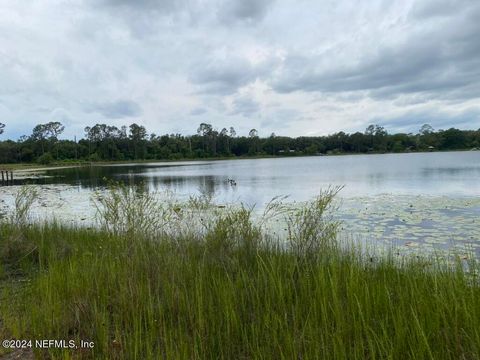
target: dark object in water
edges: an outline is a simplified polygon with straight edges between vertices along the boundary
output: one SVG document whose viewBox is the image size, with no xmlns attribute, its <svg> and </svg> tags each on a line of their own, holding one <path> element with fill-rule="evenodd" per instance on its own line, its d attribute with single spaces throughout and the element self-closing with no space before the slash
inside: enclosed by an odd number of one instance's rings
<svg viewBox="0 0 480 360">
<path fill-rule="evenodd" d="M 1 181 L 0 185 L 4 186 L 9 185 L 13 185 L 14 178 L 13 177 L 13 171 L 3 170 L 0 171 L 1 175 Z"/>
</svg>

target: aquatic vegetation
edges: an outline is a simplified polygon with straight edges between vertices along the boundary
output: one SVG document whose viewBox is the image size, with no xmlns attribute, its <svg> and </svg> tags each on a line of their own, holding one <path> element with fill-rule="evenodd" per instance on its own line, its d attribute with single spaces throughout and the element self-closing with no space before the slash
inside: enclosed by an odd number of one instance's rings
<svg viewBox="0 0 480 360">
<path fill-rule="evenodd" d="M 402 246 L 409 242 L 416 244 L 417 252 L 424 253 L 442 252 L 446 254 L 456 250 L 461 250 L 467 248 L 474 251 L 478 257 L 480 253 L 477 249 L 480 242 L 480 227 L 478 223 L 480 212 L 480 198 L 459 198 L 424 196 L 417 196 L 413 198 L 410 196 L 384 195 L 373 198 L 362 198 L 342 199 L 342 205 L 336 216 L 339 220 L 345 218 L 342 233 L 365 234 L 371 242 L 384 242 Z"/>
<path fill-rule="evenodd" d="M 18 226 L 25 226 L 29 219 L 30 210 L 33 204 L 37 198 L 38 194 L 37 190 L 33 187 L 27 186 L 22 186 L 18 191 L 15 197 L 14 206 L 14 210 L 11 222 Z"/>
<path fill-rule="evenodd" d="M 20 226 L 24 251 L 13 254 L 4 251 L 8 240 L 18 233 L 18 226 L 8 221 L 0 224 L 0 258 L 2 266 L 1 334 L 4 338 L 89 340 L 96 344 L 93 350 L 63 349 L 35 350 L 40 358 L 157 359 L 161 358 L 198 359 L 221 358 L 385 359 L 432 358 L 437 359 L 480 358 L 480 304 L 479 267 L 474 258 L 459 259 L 452 263 L 441 257 L 398 256 L 391 247 L 380 254 L 376 248 L 354 242 L 341 242 L 337 233 L 339 221 L 333 217 L 335 191 L 324 193 L 310 202 L 291 206 L 281 198 L 275 199 L 261 215 L 256 215 L 252 208 L 208 205 L 207 199 L 193 199 L 183 202 L 144 198 L 149 195 L 113 187 L 99 199 L 99 220 L 103 226 L 95 228 L 68 226 L 53 222 Z M 276 235 L 272 234 L 273 225 L 283 223 L 286 227 Z M 159 209 L 159 221 L 146 211 Z M 285 234 L 290 242 L 281 241 Z"/>
</svg>

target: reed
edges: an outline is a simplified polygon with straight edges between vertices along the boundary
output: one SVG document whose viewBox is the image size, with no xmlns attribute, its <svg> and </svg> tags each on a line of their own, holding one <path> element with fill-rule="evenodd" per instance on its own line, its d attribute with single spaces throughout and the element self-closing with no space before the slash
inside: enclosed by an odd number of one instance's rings
<svg viewBox="0 0 480 360">
<path fill-rule="evenodd" d="M 327 217 L 337 191 L 332 189 L 303 206 L 292 208 L 277 200 L 261 219 L 256 218 L 251 210 L 243 207 L 217 209 L 199 200 L 185 203 L 162 204 L 155 225 L 144 225 L 136 216 L 148 220 L 158 205 L 156 200 L 142 198 L 116 188 L 102 199 L 100 226 L 92 229 L 69 227 L 56 223 L 18 225 L 5 220 L 0 226 L 0 254 L 3 266 L 1 311 L 3 337 L 9 336 L 21 339 L 59 339 L 90 340 L 96 344 L 93 350 L 61 350 L 35 351 L 38 358 L 71 359 L 423 359 L 480 359 L 480 289 L 478 281 L 478 265 L 473 261 L 467 266 L 460 261 L 452 266 L 435 259 L 397 258 L 393 254 L 371 257 L 354 245 L 340 247 L 336 234 L 337 224 Z M 4 251 L 12 237 L 18 236 L 20 227 L 23 247 L 35 251 L 13 252 Z M 287 227 L 284 236 L 274 235 L 266 224 L 278 216 Z M 140 202 L 130 206 L 145 206 L 146 212 L 132 210 L 120 204 L 127 199 Z M 189 232 L 184 229 L 185 223 L 192 227 Z"/>
</svg>

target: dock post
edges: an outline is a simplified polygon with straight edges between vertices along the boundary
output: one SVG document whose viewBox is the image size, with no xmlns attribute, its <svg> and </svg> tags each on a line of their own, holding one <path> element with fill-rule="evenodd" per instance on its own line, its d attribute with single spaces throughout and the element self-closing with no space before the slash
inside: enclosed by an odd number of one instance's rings
<svg viewBox="0 0 480 360">
<path fill-rule="evenodd" d="M 4 171 L 2 169 L 1 174 L 1 185 L 5 185 Z"/>
</svg>

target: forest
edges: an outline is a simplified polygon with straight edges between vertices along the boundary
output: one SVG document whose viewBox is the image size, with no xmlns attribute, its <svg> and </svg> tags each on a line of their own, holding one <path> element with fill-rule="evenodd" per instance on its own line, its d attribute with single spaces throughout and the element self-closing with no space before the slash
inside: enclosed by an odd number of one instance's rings
<svg viewBox="0 0 480 360">
<path fill-rule="evenodd" d="M 0 124 L 0 163 L 32 163 L 49 164 L 54 162 L 87 161 L 91 162 L 100 161 L 167 160 L 242 157 L 325 155 L 371 153 L 408 152 L 462 150 L 480 149 L 480 130 L 463 130 L 452 128 L 445 130 L 436 130 L 428 124 L 423 125 L 417 133 L 400 133 L 390 134 L 383 126 L 369 125 L 364 132 L 347 133 L 339 132 L 327 136 L 301 137 L 278 136 L 273 133 L 267 137 L 259 137 L 257 129 L 251 129 L 247 135 L 238 135 L 234 128 L 215 129 L 211 124 L 201 123 L 194 135 L 169 134 L 161 135 L 149 133 L 145 127 L 134 123 L 129 126 L 118 127 L 105 124 L 97 124 L 92 127 L 86 127 L 84 137 L 80 139 L 61 139 L 65 126 L 59 122 L 49 122 L 34 126 L 31 134 L 22 136 L 17 140 L 1 139 L 7 124 Z"/>
</svg>

